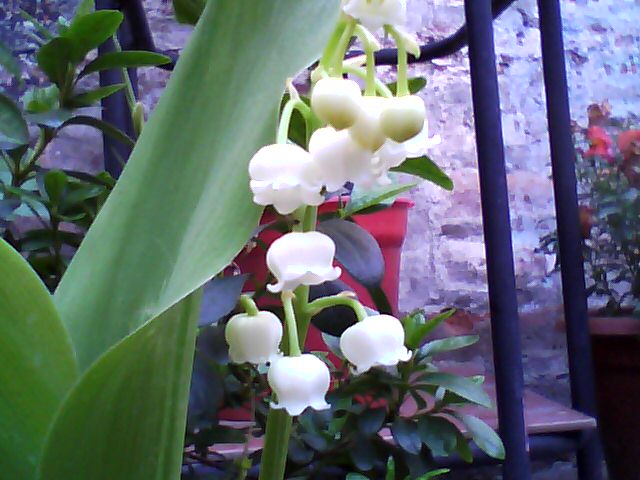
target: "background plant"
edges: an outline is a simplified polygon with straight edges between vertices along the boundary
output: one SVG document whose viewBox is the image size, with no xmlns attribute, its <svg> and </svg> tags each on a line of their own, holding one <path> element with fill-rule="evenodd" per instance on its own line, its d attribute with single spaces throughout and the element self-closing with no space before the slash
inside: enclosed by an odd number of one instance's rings
<svg viewBox="0 0 640 480">
<path fill-rule="evenodd" d="M 43 168 L 40 161 L 48 146 L 64 128 L 75 125 L 88 125 L 132 147 L 135 141 L 117 128 L 87 113 L 87 109 L 99 105 L 100 100 L 125 89 L 133 109 L 136 100 L 131 87 L 127 82 L 95 88 L 95 73 L 108 69 L 159 65 L 170 61 L 166 56 L 144 51 L 111 52 L 98 56 L 93 55 L 96 48 L 114 36 L 124 16 L 118 11 L 91 11 L 91 2 L 84 1 L 72 21 L 59 17 L 54 33 L 29 16 L 36 29 L 32 36 L 38 46 L 35 56 L 39 68 L 45 76 L 44 85 L 35 86 L 25 91 L 18 105 L 4 93 L 0 93 L 0 172 L 0 235 L 24 255 L 52 292 L 59 282 L 71 258 L 116 182 L 107 172 L 92 174 L 77 171 Z M 2 66 L 21 81 L 21 67 L 4 45 L 0 47 L 6 53 L 2 57 Z M 36 226 L 24 217 L 35 219 Z"/>
<path fill-rule="evenodd" d="M 604 300 L 603 314 L 618 315 L 629 310 L 640 316 L 640 182 L 640 149 L 640 133 L 633 118 L 623 120 L 611 118 L 605 105 L 592 105 L 589 112 L 590 124 L 587 128 L 575 126 L 576 162 L 580 207 L 580 218 L 583 237 L 583 252 L 587 277 L 587 293 Z M 557 234 L 553 232 L 541 240 L 541 249 L 547 253 L 557 253 Z"/>
</svg>

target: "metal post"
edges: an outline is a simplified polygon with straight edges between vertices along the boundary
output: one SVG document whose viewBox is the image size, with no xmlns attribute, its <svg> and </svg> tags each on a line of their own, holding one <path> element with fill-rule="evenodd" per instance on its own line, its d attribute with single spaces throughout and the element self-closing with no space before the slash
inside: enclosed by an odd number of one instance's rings
<svg viewBox="0 0 640 480">
<path fill-rule="evenodd" d="M 469 51 L 479 173 L 490 304 L 494 362 L 496 378 L 497 404 L 500 431 L 506 450 L 506 457 L 503 468 L 503 479 L 508 480 L 527 480 L 531 478 L 526 432 L 523 411 L 523 377 L 521 345 L 513 257 L 501 117 L 492 21 L 491 0 L 465 0 L 465 12 L 469 38 Z"/>
<path fill-rule="evenodd" d="M 134 138 L 134 129 L 131 114 L 124 91 L 120 91 L 102 100 L 102 120 L 115 126 Z M 131 152 L 131 148 L 115 140 L 107 135 L 103 135 L 104 167 L 115 178 L 119 177 L 123 167 Z M 100 71 L 100 86 L 123 83 L 122 73 L 118 70 Z M 122 48 L 127 50 L 130 46 L 131 37 L 126 18 L 119 31 Z M 119 0 L 96 0 L 96 9 L 120 9 L 120 4 Z M 100 55 L 114 50 L 113 42 L 109 40 L 98 48 Z M 135 90 L 137 87 L 137 77 L 134 69 L 130 69 L 129 74 Z"/>
<path fill-rule="evenodd" d="M 575 409 L 595 417 L 596 409 L 590 339 L 588 327 L 581 235 L 580 230 L 576 187 L 575 154 L 570 125 L 570 113 L 562 31 L 562 21 L 559 0 L 538 0 L 546 97 L 559 247 L 567 342 L 572 401 Z M 595 434 L 577 453 L 580 480 L 602 480 L 602 456 L 597 436 Z"/>
</svg>

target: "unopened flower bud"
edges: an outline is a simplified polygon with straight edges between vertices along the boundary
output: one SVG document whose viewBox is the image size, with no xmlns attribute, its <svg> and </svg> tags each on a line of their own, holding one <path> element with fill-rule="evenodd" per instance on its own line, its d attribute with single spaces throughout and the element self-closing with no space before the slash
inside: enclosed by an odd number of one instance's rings
<svg viewBox="0 0 640 480">
<path fill-rule="evenodd" d="M 234 363 L 246 363 L 260 364 L 274 360 L 279 354 L 279 347 L 283 334 L 283 328 L 278 316 L 268 311 L 260 311 L 257 315 L 241 314 L 234 315 L 227 324 L 225 330 L 225 338 L 229 348 L 229 358 Z"/>
<path fill-rule="evenodd" d="M 406 0 L 347 0 L 344 4 L 343 11 L 347 14 L 359 20 L 361 24 L 370 30 L 374 31 L 385 25 L 400 26 L 406 22 Z"/>
<path fill-rule="evenodd" d="M 354 141 L 364 148 L 374 152 L 383 145 L 387 138 L 382 129 L 381 122 L 381 116 L 388 104 L 388 99 L 382 97 L 372 96 L 363 96 L 361 102 L 361 108 L 357 120 L 349 130 L 349 132 Z"/>
<path fill-rule="evenodd" d="M 333 266 L 335 251 L 335 245 L 332 239 L 326 235 L 315 231 L 302 233 L 298 232 L 288 233 L 277 239 L 268 249 L 266 259 L 269 270 L 273 273 L 277 280 L 276 284 L 266 286 L 273 293 L 295 289 L 301 285 L 316 285 L 336 279 L 341 275 L 341 268 Z"/>
<path fill-rule="evenodd" d="M 403 326 L 397 318 L 389 315 L 377 315 L 368 317 L 345 330 L 340 338 L 340 349 L 347 360 L 355 366 L 356 373 L 363 373 L 375 366 L 395 366 L 401 361 L 406 361 L 410 359 L 412 354 L 404 345 L 405 336 Z"/>
<path fill-rule="evenodd" d="M 303 205 L 319 205 L 325 200 L 321 192 L 321 185 L 309 180 L 316 177 L 309 172 L 314 166 L 311 155 L 301 147 L 291 144 L 272 144 L 262 148 L 254 155 L 249 164 L 250 186 L 254 196 L 254 202 L 260 205 L 272 205 L 280 214 L 289 214 Z"/>
<path fill-rule="evenodd" d="M 385 135 L 394 141 L 400 143 L 408 140 L 414 137 L 422 131 L 424 125 L 426 113 L 425 105 L 423 101 L 419 96 L 412 95 L 389 99 L 386 107 L 380 116 L 381 128 Z"/>
<path fill-rule="evenodd" d="M 361 91 L 359 86 L 355 81 L 341 78 L 330 77 L 319 80 L 314 87 L 311 96 L 311 106 L 315 114 L 322 120 L 338 130 L 347 128 L 354 124 L 359 113 L 361 97 Z"/>
<path fill-rule="evenodd" d="M 274 361 L 268 371 L 267 376 L 269 384 L 276 395 L 277 403 L 271 403 L 271 408 L 278 409 L 286 409 L 289 415 L 294 416 L 299 415 L 308 407 L 318 410 L 329 409 L 330 405 L 326 402 L 325 397 L 330 385 L 330 372 L 325 363 L 312 354 L 304 354 L 299 356 L 281 357 Z"/>
</svg>

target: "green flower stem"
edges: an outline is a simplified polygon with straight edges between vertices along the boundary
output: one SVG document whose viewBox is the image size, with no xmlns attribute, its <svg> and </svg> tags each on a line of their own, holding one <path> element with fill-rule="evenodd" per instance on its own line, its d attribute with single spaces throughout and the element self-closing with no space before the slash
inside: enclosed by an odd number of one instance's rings
<svg viewBox="0 0 640 480">
<path fill-rule="evenodd" d="M 368 34 L 361 25 L 356 25 L 354 33 L 362 42 L 365 51 L 366 59 L 366 80 L 365 95 L 370 96 L 374 96 L 376 91 L 375 51 L 375 48 Z"/>
<path fill-rule="evenodd" d="M 342 72 L 342 65 L 344 57 L 354 34 L 357 23 L 355 19 L 353 19 L 348 22 L 346 27 L 335 50 L 331 67 L 336 76 L 341 76 Z"/>
<path fill-rule="evenodd" d="M 336 295 L 332 296 L 324 297 L 315 300 L 307 305 L 307 314 L 314 315 L 326 308 L 339 305 L 347 306 L 353 309 L 357 317 L 358 321 L 364 320 L 368 315 L 362 304 L 357 300 L 348 296 L 342 295 Z"/>
<path fill-rule="evenodd" d="M 250 296 L 246 295 L 241 295 L 239 301 L 240 305 L 249 316 L 256 316 L 259 314 L 259 310 L 256 304 Z"/>
<path fill-rule="evenodd" d="M 309 123 L 311 119 L 311 110 L 300 98 L 291 98 L 285 105 L 281 114 L 277 135 L 277 143 L 282 144 L 287 143 L 290 123 L 294 110 L 298 110 L 303 115 L 305 122 Z"/>
<path fill-rule="evenodd" d="M 125 95 L 130 111 L 133 112 L 135 108 L 136 103 L 136 99 L 135 94 L 132 83 L 130 78 L 128 68 L 122 68 L 121 71 L 122 75 L 125 85 Z M 112 39 L 114 44 L 115 51 L 122 52 L 122 49 L 118 39 L 117 35 L 113 35 Z"/>
<path fill-rule="evenodd" d="M 397 96 L 399 97 L 409 95 L 410 93 L 408 81 L 408 56 L 405 42 L 400 33 L 394 28 L 387 25 L 384 30 L 393 37 L 397 47 L 397 56 L 398 60 L 397 69 Z"/>
<path fill-rule="evenodd" d="M 307 232 L 315 230 L 316 225 L 317 221 L 317 207 L 311 206 L 306 206 L 305 213 L 303 223 L 303 232 Z"/>
<path fill-rule="evenodd" d="M 386 86 L 382 80 L 376 77 L 375 80 L 375 85 L 376 91 L 380 96 L 388 98 L 394 97 L 390 89 Z M 367 74 L 365 70 L 357 67 L 345 64 L 342 68 L 343 72 L 348 74 L 352 74 L 357 76 L 365 80 L 367 79 Z"/>
<path fill-rule="evenodd" d="M 329 71 L 331 68 L 331 63 L 334 57 L 335 52 L 342 38 L 344 32 L 347 27 L 347 22 L 340 20 L 336 25 L 334 31 L 327 44 L 320 60 L 320 65 L 325 71 Z"/>
<path fill-rule="evenodd" d="M 289 440 L 292 424 L 292 418 L 285 409 L 270 409 L 268 413 L 264 445 L 260 469 L 259 480 L 279 480 L 284 478 Z"/>
<path fill-rule="evenodd" d="M 298 327 L 296 321 L 296 315 L 294 309 L 293 302 L 294 294 L 288 290 L 282 293 L 281 297 L 284 309 L 286 331 L 287 329 L 289 352 L 289 356 L 301 356 L 301 348 L 298 336 Z"/>
</svg>

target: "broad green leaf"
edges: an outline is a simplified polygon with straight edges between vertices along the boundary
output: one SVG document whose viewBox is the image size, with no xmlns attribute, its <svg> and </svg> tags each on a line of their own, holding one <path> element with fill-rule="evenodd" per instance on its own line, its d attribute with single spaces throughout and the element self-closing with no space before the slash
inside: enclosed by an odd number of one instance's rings
<svg viewBox="0 0 640 480">
<path fill-rule="evenodd" d="M 438 353 L 461 349 L 472 345 L 478 342 L 480 336 L 474 335 L 470 335 L 468 336 L 459 336 L 446 338 L 442 339 L 434 340 L 424 345 L 420 350 L 424 356 L 429 356 Z"/>
<path fill-rule="evenodd" d="M 100 56 L 86 65 L 79 75 L 80 78 L 86 75 L 96 72 L 109 69 L 154 66 L 170 63 L 171 59 L 165 55 L 153 52 L 143 51 L 116 51 L 106 53 Z"/>
<path fill-rule="evenodd" d="M 11 149 L 27 144 L 29 140 L 29 136 L 26 123 L 19 109 L 13 101 L 8 97 L 0 93 L 0 150 Z"/>
<path fill-rule="evenodd" d="M 99 46 L 114 35 L 123 19 L 123 14 L 116 10 L 100 10 L 84 15 L 75 17 L 68 29 L 64 32 L 63 37 L 71 42 L 73 46 L 72 50 L 71 61 L 75 64 L 80 63 L 89 52 Z"/>
<path fill-rule="evenodd" d="M 452 392 L 465 399 L 482 406 L 489 408 L 491 407 L 491 400 L 481 385 L 479 385 L 470 379 L 456 375 L 442 372 L 431 372 L 420 375 L 420 384 L 441 387 Z"/>
<path fill-rule="evenodd" d="M 391 424 L 391 432 L 396 443 L 405 451 L 416 456 L 420 451 L 421 447 L 421 438 L 418 431 L 417 422 L 399 417 Z"/>
<path fill-rule="evenodd" d="M 74 14 L 74 17 L 78 17 L 86 15 L 91 13 L 95 11 L 94 0 L 80 0 Z"/>
<path fill-rule="evenodd" d="M 49 200 L 54 204 L 58 204 L 67 184 L 67 176 L 62 170 L 51 170 L 44 175 L 44 186 Z"/>
<path fill-rule="evenodd" d="M 47 441 L 40 468 L 40 480 L 82 479 L 101 480 L 161 480 L 178 479 L 180 473 L 188 396 L 201 294 L 199 290 L 124 339 L 103 355 L 84 374 L 68 396 L 54 422 Z"/>
<path fill-rule="evenodd" d="M 89 91 L 76 94 L 67 100 L 65 106 L 75 108 L 88 107 L 105 98 L 125 88 L 125 84 L 115 84 L 97 88 Z"/>
<path fill-rule="evenodd" d="M 0 457 L 2 461 L 2 478 L 33 480 L 39 458 L 49 426 L 66 393 L 76 379 L 77 371 L 71 344 L 53 304 L 49 292 L 23 258 L 4 241 L 0 239 L 0 392 Z"/>
<path fill-rule="evenodd" d="M 62 90 L 65 88 L 66 79 L 71 73 L 74 46 L 73 42 L 66 38 L 59 37 L 53 39 L 39 49 L 36 55 L 38 65 L 43 72 L 47 75 L 51 82 L 55 84 Z"/>
<path fill-rule="evenodd" d="M 457 443 L 457 437 L 459 432 L 456 426 L 444 417 L 428 415 L 419 418 L 418 423 L 418 432 L 421 440 L 431 451 L 433 456 L 447 456 L 455 450 Z"/>
<path fill-rule="evenodd" d="M 431 159 L 426 156 L 411 158 L 406 159 L 400 166 L 391 169 L 395 172 L 405 173 L 413 175 L 429 181 L 449 191 L 453 190 L 454 187 L 453 182 L 450 177 L 439 168 Z"/>
<path fill-rule="evenodd" d="M 49 85 L 51 86 L 41 88 L 35 87 L 25 93 L 22 98 L 22 102 L 25 110 L 30 113 L 43 113 L 57 108 L 59 104 L 59 88 L 55 85 Z"/>
<path fill-rule="evenodd" d="M 197 23 L 206 5 L 206 0 L 173 0 L 173 5 L 176 18 L 178 22 L 194 25 Z"/>
<path fill-rule="evenodd" d="M 62 126 L 72 117 L 73 113 L 71 110 L 65 109 L 56 109 L 47 111 L 39 113 L 31 113 L 24 116 L 30 122 L 35 124 L 52 128 L 58 128 Z"/>
<path fill-rule="evenodd" d="M 354 190 L 346 207 L 341 213 L 342 218 L 354 215 L 381 204 L 388 205 L 392 204 L 397 196 L 415 187 L 417 183 L 411 183 L 401 185 L 393 184 L 365 190 L 355 189 Z"/>
<path fill-rule="evenodd" d="M 466 426 L 473 440 L 481 450 L 482 450 L 490 456 L 497 459 L 505 459 L 505 448 L 498 434 L 487 424 L 475 416 L 459 413 L 455 414 Z"/>
<path fill-rule="evenodd" d="M 427 335 L 433 331 L 437 326 L 456 312 L 456 310 L 451 308 L 443 312 L 428 320 L 425 319 L 423 312 L 419 311 L 406 316 L 403 320 L 403 324 L 405 329 L 405 344 L 409 349 L 414 350 L 423 343 Z"/>
<path fill-rule="evenodd" d="M 294 0 L 248 3 L 231 0 L 220 0 L 209 3 L 178 63 L 167 88 L 145 128 L 116 187 L 103 207 L 66 273 L 56 293 L 55 298 L 75 345 L 81 369 L 85 369 L 100 355 L 131 332 L 161 313 L 208 280 L 228 264 L 241 249 L 257 224 L 261 211 L 252 201 L 247 168 L 250 158 L 262 146 L 274 141 L 276 114 L 285 80 L 317 58 L 339 12 L 337 1 Z M 202 61 L 215 56 L 215 63 Z"/>
<path fill-rule="evenodd" d="M 0 42 L 0 67 L 4 68 L 6 71 L 14 77 L 21 80 L 21 69 L 19 64 L 10 49 L 2 42 Z"/>
<path fill-rule="evenodd" d="M 383 280 L 385 269 L 384 258 L 380 246 L 372 235 L 356 223 L 341 219 L 331 219 L 321 222 L 318 226 L 318 230 L 331 238 L 336 246 L 335 257 L 355 280 L 368 287 L 379 285 Z"/>
<path fill-rule="evenodd" d="M 98 118 L 84 115 L 77 115 L 65 121 L 60 127 L 61 128 L 72 125 L 83 125 L 90 126 L 99 130 L 105 134 L 126 145 L 133 147 L 135 144 L 134 140 L 121 130 L 106 122 Z"/>
</svg>

